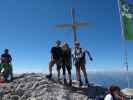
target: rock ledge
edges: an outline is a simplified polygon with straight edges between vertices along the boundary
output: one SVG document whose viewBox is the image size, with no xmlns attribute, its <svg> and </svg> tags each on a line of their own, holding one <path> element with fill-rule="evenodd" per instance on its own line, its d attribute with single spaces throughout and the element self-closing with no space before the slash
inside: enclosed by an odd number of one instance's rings
<svg viewBox="0 0 133 100">
<path fill-rule="evenodd" d="M 57 82 L 56 80 L 52 80 L 50 81 L 46 78 L 44 74 L 38 73 L 28 73 L 26 74 L 22 74 L 17 76 L 14 81 L 10 83 L 0 84 L 0 100 L 87 100 L 90 98 L 95 98 L 99 96 L 103 96 L 106 90 L 105 88 L 101 86 L 95 85 L 94 84 L 88 88 L 85 86 L 79 88 L 78 86 L 77 88 L 77 82 L 75 81 L 73 81 L 73 85 L 71 88 L 62 84 Z"/>
</svg>

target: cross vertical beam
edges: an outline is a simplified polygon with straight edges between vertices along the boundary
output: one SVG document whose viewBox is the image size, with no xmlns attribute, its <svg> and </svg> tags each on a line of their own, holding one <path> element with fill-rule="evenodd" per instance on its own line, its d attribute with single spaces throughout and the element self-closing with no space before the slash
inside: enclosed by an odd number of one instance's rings
<svg viewBox="0 0 133 100">
<path fill-rule="evenodd" d="M 88 26 L 88 23 L 86 22 L 81 22 L 77 23 L 76 21 L 76 17 L 75 10 L 74 8 L 71 8 L 71 14 L 72 20 L 72 24 L 57 24 L 56 27 L 59 28 L 72 28 L 73 32 L 72 35 L 73 33 L 73 35 L 74 44 L 76 40 L 77 42 L 77 36 L 76 32 L 77 28 L 81 27 Z"/>
<path fill-rule="evenodd" d="M 73 34 L 74 42 L 77 41 L 76 26 L 76 22 L 75 9 L 73 8 L 71 8 L 71 12 L 72 20 L 72 24 Z"/>
</svg>

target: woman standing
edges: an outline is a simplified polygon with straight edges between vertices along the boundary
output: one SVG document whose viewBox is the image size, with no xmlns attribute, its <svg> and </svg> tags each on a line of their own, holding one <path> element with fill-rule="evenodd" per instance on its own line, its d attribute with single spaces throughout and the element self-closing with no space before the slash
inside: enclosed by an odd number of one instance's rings
<svg viewBox="0 0 133 100">
<path fill-rule="evenodd" d="M 72 84 L 71 75 L 72 64 L 71 57 L 71 49 L 70 49 L 68 44 L 65 42 L 64 43 L 62 47 L 62 62 L 63 74 L 64 80 L 64 84 L 67 84 L 66 77 L 66 68 L 68 73 L 69 79 L 69 86 L 73 85 Z"/>
</svg>

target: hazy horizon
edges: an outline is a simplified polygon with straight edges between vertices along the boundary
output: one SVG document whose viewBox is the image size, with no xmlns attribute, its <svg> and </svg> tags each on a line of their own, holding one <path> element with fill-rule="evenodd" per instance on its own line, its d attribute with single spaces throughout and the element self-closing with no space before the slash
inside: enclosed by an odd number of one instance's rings
<svg viewBox="0 0 133 100">
<path fill-rule="evenodd" d="M 17 74 L 30 73 L 39 73 L 48 74 L 49 73 L 48 68 L 44 69 L 39 69 L 33 68 L 35 69 L 17 69 L 19 70 L 14 69 L 14 73 Z M 113 69 L 109 70 L 105 69 L 86 69 L 88 73 L 98 73 L 96 72 L 101 73 L 107 73 L 110 72 L 108 73 L 114 72 L 118 73 L 116 72 L 120 73 L 124 73 L 127 72 L 125 68 L 121 69 Z M 53 67 L 53 73 L 57 73 L 56 67 Z M 73 74 L 77 73 L 76 72 L 75 68 L 73 68 L 72 71 Z M 129 69 L 128 73 L 129 71 L 129 73 L 133 73 L 133 69 Z M 62 73 L 62 68 L 61 71 Z"/>
</svg>

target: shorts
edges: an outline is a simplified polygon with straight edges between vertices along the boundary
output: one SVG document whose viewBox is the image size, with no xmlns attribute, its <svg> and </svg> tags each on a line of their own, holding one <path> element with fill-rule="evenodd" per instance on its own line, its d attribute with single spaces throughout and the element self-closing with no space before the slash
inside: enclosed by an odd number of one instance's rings
<svg viewBox="0 0 133 100">
<path fill-rule="evenodd" d="M 57 69 L 56 67 L 57 71 L 60 71 L 62 62 L 61 63 L 61 59 L 57 60 L 56 59 L 55 63 L 57 67 Z"/>
<path fill-rule="evenodd" d="M 52 68 L 55 63 L 57 67 L 58 68 L 56 68 L 58 72 L 61 68 L 62 61 L 61 63 L 62 60 L 60 59 L 54 59 L 52 56 L 51 58 L 50 65 Z"/>
</svg>

